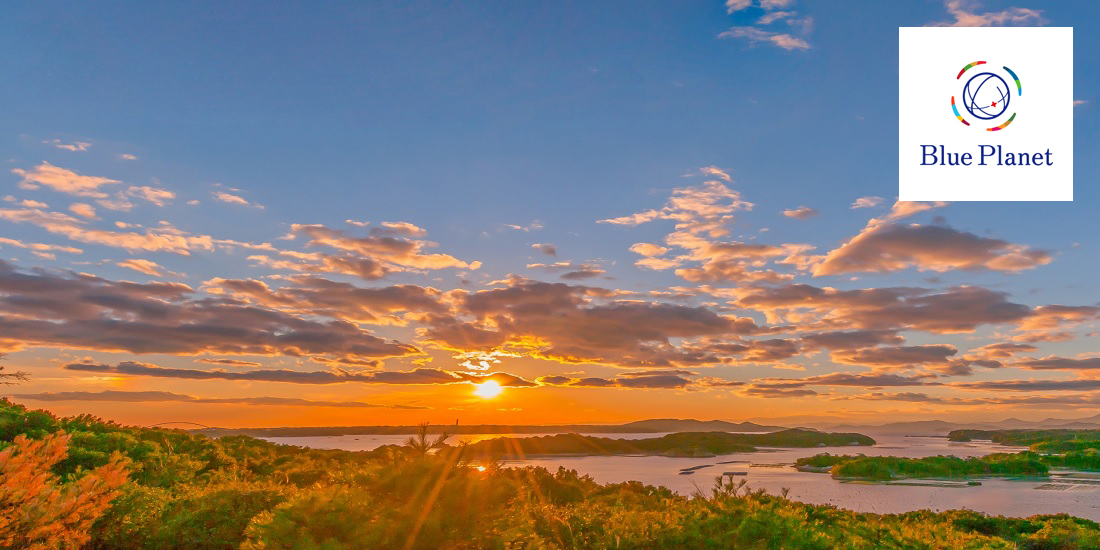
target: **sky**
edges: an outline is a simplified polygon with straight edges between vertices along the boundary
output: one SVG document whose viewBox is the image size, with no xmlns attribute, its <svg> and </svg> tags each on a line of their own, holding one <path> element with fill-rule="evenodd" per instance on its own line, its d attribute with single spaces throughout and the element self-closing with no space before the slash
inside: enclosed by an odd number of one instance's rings
<svg viewBox="0 0 1100 550">
<path fill-rule="evenodd" d="M 729 0 L 712 2 L 526 3 L 63 2 L 11 4 L 0 7 L 0 70 L 7 107 L 0 126 L 0 344 L 5 372 L 26 371 L 30 380 L 2 388 L 13 401 L 67 415 L 89 413 L 126 423 L 192 422 L 221 427 L 443 423 L 553 424 L 662 418 L 886 421 L 1074 418 L 1100 413 L 1098 253 L 1096 125 L 1100 5 L 1087 1 L 911 0 L 907 1 Z M 1075 26 L 1074 202 L 897 203 L 897 28 L 923 26 Z"/>
</svg>

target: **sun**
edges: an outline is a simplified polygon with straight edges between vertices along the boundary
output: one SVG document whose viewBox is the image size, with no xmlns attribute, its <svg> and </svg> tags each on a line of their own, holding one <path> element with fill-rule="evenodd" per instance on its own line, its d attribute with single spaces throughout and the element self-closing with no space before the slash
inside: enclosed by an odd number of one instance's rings
<svg viewBox="0 0 1100 550">
<path fill-rule="evenodd" d="M 488 380 L 476 385 L 473 393 L 477 396 L 486 399 L 490 399 L 498 396 L 502 393 L 503 387 L 496 381 L 492 380 Z"/>
</svg>

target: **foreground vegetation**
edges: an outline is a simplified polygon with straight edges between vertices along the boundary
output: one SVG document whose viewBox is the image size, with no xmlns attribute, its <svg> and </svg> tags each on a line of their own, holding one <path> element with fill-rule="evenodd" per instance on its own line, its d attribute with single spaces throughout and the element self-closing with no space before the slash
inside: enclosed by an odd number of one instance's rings
<svg viewBox="0 0 1100 550">
<path fill-rule="evenodd" d="M 1045 476 L 1050 470 L 1034 453 L 997 453 L 975 458 L 963 458 L 952 456 L 938 456 L 918 458 L 907 458 L 887 456 L 853 456 L 821 454 L 796 460 L 796 466 L 802 470 L 828 472 L 835 478 L 876 481 L 884 481 L 915 478 L 934 479 L 963 479 L 973 477 L 1022 477 Z"/>
<path fill-rule="evenodd" d="M 747 434 L 720 432 L 697 432 L 675 433 L 656 438 L 634 439 L 615 439 L 590 436 L 573 433 L 523 438 L 497 438 L 473 443 L 466 447 L 467 456 L 512 458 L 544 455 L 618 455 L 639 454 L 686 457 L 710 457 L 738 452 L 757 452 L 757 446 L 801 448 L 809 447 L 868 446 L 876 444 L 872 438 L 860 434 L 848 433 L 824 433 L 811 430 L 789 429 L 771 433 Z"/>
<path fill-rule="evenodd" d="M 213 439 L 180 431 L 126 427 L 87 416 L 60 418 L 0 400 L 0 546 L 18 548 L 232 548 L 255 549 L 450 548 L 758 548 L 794 549 L 961 548 L 1100 548 L 1100 524 L 1063 515 L 1015 519 L 992 517 L 969 511 L 883 515 L 856 513 L 829 506 L 808 505 L 750 490 L 727 479 L 694 499 L 635 482 L 602 485 L 573 471 L 526 467 L 513 469 L 468 462 L 465 448 L 448 446 L 424 432 L 404 445 L 370 452 L 324 451 L 277 445 L 242 436 Z"/>
</svg>

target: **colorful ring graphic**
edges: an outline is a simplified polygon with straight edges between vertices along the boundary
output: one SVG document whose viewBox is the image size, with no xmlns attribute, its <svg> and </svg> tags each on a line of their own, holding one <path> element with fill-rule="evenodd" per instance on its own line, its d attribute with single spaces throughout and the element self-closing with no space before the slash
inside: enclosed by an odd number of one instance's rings
<svg viewBox="0 0 1100 550">
<path fill-rule="evenodd" d="M 957 80 L 969 69 L 975 66 L 985 64 L 987 63 L 984 61 L 977 61 L 971 63 L 967 65 L 958 73 Z"/>
<path fill-rule="evenodd" d="M 987 129 L 987 131 L 996 131 L 1001 130 L 1008 126 L 1014 119 L 1017 113 L 1013 113 L 1013 115 L 1007 121 L 1000 125 L 993 127 Z"/>
<path fill-rule="evenodd" d="M 952 95 L 951 102 L 952 109 L 955 115 L 964 125 L 968 126 L 970 125 L 960 114 L 955 103 L 955 99 Z"/>
<path fill-rule="evenodd" d="M 1018 88 L 1018 96 L 1022 96 L 1022 86 L 1021 82 L 1019 78 L 1011 69 L 1006 66 L 1002 67 L 1011 75 L 1015 82 Z"/>
<path fill-rule="evenodd" d="M 967 120 L 962 117 L 955 100 L 955 96 L 951 96 L 951 106 L 954 116 L 967 127 L 971 125 Z M 1012 78 L 1017 86 L 1018 96 L 1022 96 L 1022 82 L 1016 73 L 1007 66 L 1002 67 Z M 964 66 L 959 72 L 955 79 L 958 80 L 970 69 L 977 66 L 986 64 L 986 61 L 975 61 Z M 1007 121 L 999 125 L 985 129 L 988 131 L 997 131 L 1002 130 L 1009 126 L 1014 120 L 1017 113 L 1014 112 Z M 1007 97 L 1005 100 L 1005 105 L 1007 108 L 1008 102 Z M 995 76 L 995 73 L 987 73 L 990 74 Z"/>
</svg>

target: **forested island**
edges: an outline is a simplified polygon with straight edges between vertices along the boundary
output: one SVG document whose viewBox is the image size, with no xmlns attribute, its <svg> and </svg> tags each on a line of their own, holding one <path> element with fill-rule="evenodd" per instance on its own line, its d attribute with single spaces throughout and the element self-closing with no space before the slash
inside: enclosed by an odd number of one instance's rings
<svg viewBox="0 0 1100 550">
<path fill-rule="evenodd" d="M 1100 470 L 1100 430 L 1049 429 L 1051 430 L 957 430 L 950 433 L 949 438 L 954 441 L 988 440 L 1005 445 L 1028 446 L 1032 452 L 1037 453 L 1043 462 L 1051 467 L 1090 471 Z"/>
<path fill-rule="evenodd" d="M 1100 442 L 1100 429 L 1017 429 L 995 430 L 960 429 L 951 431 L 947 437 L 952 441 L 964 442 L 975 440 L 987 440 L 1006 445 L 1018 445 L 1026 446 L 1038 443 L 1046 443 L 1064 441 Z"/>
<path fill-rule="evenodd" d="M 886 481 L 917 478 L 926 479 L 964 479 L 976 477 L 1027 477 L 1046 476 L 1050 469 L 1033 453 L 996 453 L 981 457 L 963 458 L 952 456 L 938 456 L 918 458 L 909 458 L 886 456 L 853 456 L 824 454 L 798 459 L 795 464 L 796 468 L 806 471 L 827 472 L 837 479 L 877 481 Z"/>
<path fill-rule="evenodd" d="M 997 453 L 975 458 L 962 458 L 951 456 L 941 456 L 918 458 L 879 456 L 821 454 L 796 460 L 796 467 L 804 471 L 827 472 L 837 479 L 884 481 L 915 478 L 934 479 L 963 479 L 977 477 L 1024 477 L 1047 476 L 1052 468 L 1086 471 L 1100 471 L 1100 430 L 1043 429 L 1039 430 L 954 430 L 948 436 L 951 441 L 964 442 L 975 440 L 987 440 L 1005 445 L 1026 446 L 1030 449 L 1016 453 Z"/>
<path fill-rule="evenodd" d="M 1100 524 L 1066 515 L 1040 515 L 1025 519 L 993 517 L 967 510 L 880 515 L 805 504 L 755 490 L 726 478 L 691 498 L 637 482 L 601 484 L 570 469 L 504 468 L 495 462 L 471 462 L 464 447 L 445 445 L 445 438 L 421 432 L 404 444 L 367 452 L 319 450 L 276 444 L 245 436 L 214 438 L 183 431 L 122 426 L 87 415 L 65 418 L 2 401 L 0 408 L 0 546 L 11 548 L 167 549 L 327 549 L 395 548 L 438 549 L 477 548 L 754 548 L 797 549 L 960 548 L 983 549 L 1046 548 L 1100 548 Z"/>
<path fill-rule="evenodd" d="M 579 455 L 655 455 L 685 457 L 710 457 L 741 452 L 757 452 L 759 447 L 784 447 L 788 448 L 862 446 L 875 445 L 874 439 L 860 434 L 848 433 L 828 433 L 799 429 L 790 429 L 766 434 L 745 434 L 722 432 L 694 432 L 669 434 L 661 437 L 640 439 L 615 439 L 577 434 L 561 434 L 537 437 L 515 438 L 496 438 L 466 445 L 466 451 L 470 456 L 483 457 L 516 458 L 536 456 Z"/>
</svg>

